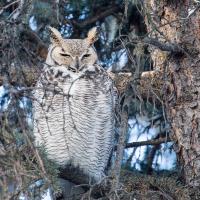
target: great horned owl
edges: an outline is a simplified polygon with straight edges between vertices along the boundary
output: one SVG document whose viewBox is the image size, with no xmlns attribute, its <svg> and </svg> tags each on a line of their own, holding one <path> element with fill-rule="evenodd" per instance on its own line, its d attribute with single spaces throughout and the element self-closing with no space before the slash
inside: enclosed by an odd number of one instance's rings
<svg viewBox="0 0 200 200">
<path fill-rule="evenodd" d="M 98 181 L 103 177 L 105 168 L 107 164 L 113 145 L 114 129 L 114 113 L 116 98 L 115 88 L 112 81 L 105 70 L 101 66 L 97 64 L 98 57 L 93 45 L 97 38 L 96 28 L 91 29 L 88 34 L 87 38 L 83 39 L 63 39 L 59 32 L 54 28 L 50 28 L 51 34 L 51 43 L 43 72 L 37 82 L 34 94 L 35 100 L 33 104 L 34 118 L 34 132 L 36 145 L 43 144 L 47 151 L 49 158 L 57 162 L 60 166 L 64 166 L 69 163 L 80 168 L 87 175 L 94 180 Z"/>
</svg>

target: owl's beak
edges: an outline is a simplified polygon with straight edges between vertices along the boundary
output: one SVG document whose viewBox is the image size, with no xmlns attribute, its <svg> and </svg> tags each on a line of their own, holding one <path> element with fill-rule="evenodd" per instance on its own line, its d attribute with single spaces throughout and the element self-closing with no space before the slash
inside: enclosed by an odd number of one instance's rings
<svg viewBox="0 0 200 200">
<path fill-rule="evenodd" d="M 74 70 L 72 71 L 78 72 L 80 67 L 80 63 L 78 57 L 76 56 L 74 60 L 73 61 L 73 62 L 70 67 L 72 69 Z"/>
<path fill-rule="evenodd" d="M 75 66 L 74 67 L 78 70 L 80 66 L 79 60 L 77 56 L 76 55 L 75 62 Z"/>
</svg>

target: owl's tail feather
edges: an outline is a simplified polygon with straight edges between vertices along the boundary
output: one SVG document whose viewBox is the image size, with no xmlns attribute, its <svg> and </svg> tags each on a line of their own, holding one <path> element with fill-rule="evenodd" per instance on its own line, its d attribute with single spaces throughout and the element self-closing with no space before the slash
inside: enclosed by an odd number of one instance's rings
<svg viewBox="0 0 200 200">
<path fill-rule="evenodd" d="M 59 179 L 61 190 L 62 190 L 62 194 L 56 195 L 58 194 L 55 194 L 53 195 L 55 200 L 80 200 L 82 195 L 83 195 L 85 191 L 79 186 L 78 186 L 75 184 L 67 180 L 59 178 L 61 179 Z"/>
<path fill-rule="evenodd" d="M 59 180 L 62 192 L 62 194 L 54 195 L 51 196 L 56 196 L 52 199 L 55 200 L 80 200 L 82 196 L 88 189 L 89 188 L 85 186 L 84 188 L 79 186 L 81 185 L 80 184 L 83 186 L 83 185 L 87 185 L 90 181 L 89 177 L 80 169 L 77 167 L 72 166 L 74 165 L 68 164 L 66 166 L 59 169 L 60 173 L 59 174 Z"/>
</svg>

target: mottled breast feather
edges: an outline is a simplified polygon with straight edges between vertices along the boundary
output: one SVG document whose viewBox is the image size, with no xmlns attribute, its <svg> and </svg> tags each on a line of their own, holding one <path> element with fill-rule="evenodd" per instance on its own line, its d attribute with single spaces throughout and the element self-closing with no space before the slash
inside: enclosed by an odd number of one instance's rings
<svg viewBox="0 0 200 200">
<path fill-rule="evenodd" d="M 107 165 L 110 154 L 113 146 L 114 130 L 114 113 L 116 98 L 116 93 L 112 81 L 108 76 L 105 70 L 99 65 L 85 67 L 81 72 L 75 73 L 63 66 L 45 66 L 44 71 L 38 81 L 34 93 L 35 100 L 33 104 L 35 145 L 44 145 L 47 151 L 49 158 L 55 161 L 61 166 L 63 166 L 70 163 L 78 167 L 83 170 L 83 172 L 93 179 L 99 181 L 104 175 L 104 171 Z"/>
</svg>

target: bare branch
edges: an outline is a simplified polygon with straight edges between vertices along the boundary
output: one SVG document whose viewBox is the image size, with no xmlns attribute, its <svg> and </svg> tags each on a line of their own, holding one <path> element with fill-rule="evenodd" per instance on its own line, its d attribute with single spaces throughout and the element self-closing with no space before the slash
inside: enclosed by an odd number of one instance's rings
<svg viewBox="0 0 200 200">
<path fill-rule="evenodd" d="M 130 148 L 143 146 L 148 145 L 156 145 L 168 142 L 169 142 L 173 141 L 168 137 L 166 138 L 153 139 L 151 140 L 143 141 L 128 143 L 126 144 L 125 148 Z"/>
<path fill-rule="evenodd" d="M 21 13 L 23 11 L 23 7 L 25 2 L 24 0 L 20 0 L 20 2 L 18 8 L 12 12 L 8 18 L 11 20 L 14 20 L 15 21 Z"/>
<path fill-rule="evenodd" d="M 25 36 L 25 39 L 31 42 L 31 44 L 35 44 L 36 48 L 37 48 L 36 51 L 37 56 L 38 56 L 44 59 L 45 61 L 48 52 L 48 48 L 46 44 L 42 41 L 36 33 L 29 29 L 26 29 L 22 30 L 21 34 L 24 38 Z"/>
<path fill-rule="evenodd" d="M 113 176 L 112 187 L 112 191 L 114 191 L 118 189 L 119 187 L 119 182 L 121 170 L 121 165 L 123 157 L 125 145 L 126 136 L 128 127 L 128 115 L 131 98 L 131 97 L 124 93 L 124 95 L 121 95 L 121 99 L 118 101 L 121 102 L 122 98 L 125 97 L 122 107 L 121 108 L 121 104 L 119 102 L 119 107 L 117 109 L 119 110 L 120 118 L 121 119 L 119 122 L 120 128 L 119 126 L 120 135 L 119 139 L 118 144 L 116 147 L 116 151 L 115 166 L 113 170 Z"/>
<path fill-rule="evenodd" d="M 5 6 L 1 8 L 0 12 L 0 16 L 4 11 L 5 10 L 11 6 L 19 2 L 21 0 L 17 0 L 13 2 L 12 2 Z"/>
<path fill-rule="evenodd" d="M 111 8 L 105 8 L 107 9 L 103 12 L 99 13 L 99 12 L 94 16 L 91 18 L 90 17 L 85 20 L 81 22 L 77 22 L 74 20 L 70 21 L 72 20 L 67 20 L 67 22 L 68 22 L 79 28 L 82 28 L 93 23 L 106 17 L 110 15 L 119 11 L 120 9 L 120 7 L 116 5 L 114 6 L 109 7 Z"/>
<path fill-rule="evenodd" d="M 163 43 L 161 42 L 157 39 L 146 37 L 141 41 L 147 44 L 149 44 L 158 48 L 163 51 L 167 51 L 175 53 L 184 53 L 184 51 L 181 47 L 176 44 L 170 43 Z"/>
</svg>

